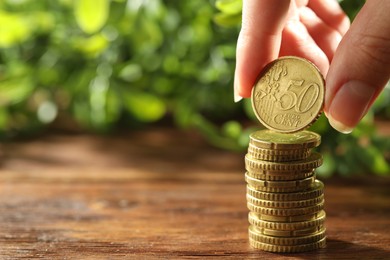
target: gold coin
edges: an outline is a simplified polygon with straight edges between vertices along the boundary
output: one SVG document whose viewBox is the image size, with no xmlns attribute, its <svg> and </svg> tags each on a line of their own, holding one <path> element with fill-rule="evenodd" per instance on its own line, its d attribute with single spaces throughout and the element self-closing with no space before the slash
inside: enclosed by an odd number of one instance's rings
<svg viewBox="0 0 390 260">
<path fill-rule="evenodd" d="M 314 176 L 299 180 L 285 181 L 275 181 L 259 180 L 254 178 L 250 176 L 246 173 L 245 175 L 245 179 L 248 184 L 252 187 L 259 191 L 263 191 L 270 192 L 279 193 L 294 192 L 303 191 L 307 189 L 315 182 L 315 178 Z"/>
<path fill-rule="evenodd" d="M 249 144 L 248 151 L 248 155 L 253 158 L 259 160 L 261 160 L 279 162 L 294 161 L 301 160 L 305 159 L 309 157 L 311 153 L 311 149 L 300 149 L 280 150 L 275 150 L 258 148 L 251 144 Z"/>
<path fill-rule="evenodd" d="M 323 194 L 319 196 L 312 199 L 305 200 L 289 201 L 281 201 L 265 200 L 259 199 L 250 195 L 251 194 L 246 194 L 247 201 L 256 206 L 268 208 L 299 208 L 313 206 L 323 201 L 324 200 L 324 196 Z"/>
<path fill-rule="evenodd" d="M 260 171 L 268 170 L 269 171 L 309 171 L 322 165 L 323 159 L 321 154 L 315 152 L 310 155 L 310 157 L 306 159 L 301 161 L 283 162 L 273 162 L 258 160 L 254 159 L 247 155 L 245 157 L 245 162 L 246 170 L 255 172 Z"/>
<path fill-rule="evenodd" d="M 273 222 L 297 222 L 308 221 L 316 219 L 319 217 L 321 211 L 313 213 L 304 215 L 288 216 L 277 216 L 273 215 L 261 214 L 256 212 L 252 212 L 256 217 L 257 218 L 261 220 Z"/>
<path fill-rule="evenodd" d="M 261 172 L 262 171 L 254 172 L 247 172 L 248 176 L 259 180 L 280 181 L 290 181 L 304 179 L 313 176 L 315 176 L 315 172 L 316 171 L 312 170 L 311 171 L 295 172 L 271 172 L 267 171 Z"/>
<path fill-rule="evenodd" d="M 255 226 L 254 229 L 259 233 L 263 235 L 278 237 L 290 237 L 305 236 L 313 234 L 319 232 L 324 229 L 324 225 L 317 225 L 319 226 L 315 226 L 303 229 L 289 230 L 285 230 L 269 229 Z"/>
<path fill-rule="evenodd" d="M 313 243 L 305 244 L 293 245 L 289 246 L 285 246 L 270 244 L 259 242 L 251 238 L 249 238 L 249 242 L 252 247 L 258 249 L 259 249 L 270 252 L 283 253 L 291 253 L 304 252 L 313 250 L 321 248 L 324 248 L 326 245 L 326 237 L 325 237 L 320 240 Z"/>
<path fill-rule="evenodd" d="M 322 182 L 318 180 L 315 180 L 315 181 L 307 190 L 299 192 L 285 193 L 277 193 L 260 191 L 249 185 L 247 185 L 247 193 L 252 196 L 259 199 L 278 201 L 294 201 L 301 200 L 312 199 L 321 195 L 324 191 L 324 186 Z"/>
<path fill-rule="evenodd" d="M 308 244 L 317 242 L 324 238 L 326 229 L 324 228 L 323 228 L 319 231 L 308 235 L 297 237 L 279 237 L 264 235 L 258 232 L 254 226 L 249 226 L 249 237 L 254 240 L 263 243 L 271 244 L 276 245 L 293 245 Z"/>
<path fill-rule="evenodd" d="M 309 131 L 302 131 L 294 133 L 280 133 L 265 129 L 254 132 L 250 134 L 250 144 L 256 147 L 264 149 L 275 150 L 296 150 L 309 149 L 317 147 L 321 142 L 321 137 L 319 134 Z"/>
<path fill-rule="evenodd" d="M 323 77 L 317 67 L 305 59 L 290 56 L 277 59 L 266 66 L 261 73 L 256 83 L 253 88 L 251 97 L 253 109 L 260 122 L 267 128 L 279 132 L 288 133 L 297 132 L 306 128 L 312 124 L 319 116 L 322 110 L 324 101 L 325 85 Z"/>
<path fill-rule="evenodd" d="M 248 220 L 250 224 L 257 227 L 278 230 L 295 230 L 304 229 L 317 226 L 324 225 L 326 214 L 324 210 L 323 210 L 318 213 L 318 217 L 314 219 L 305 221 L 293 222 L 277 222 L 267 221 L 259 219 L 255 213 L 253 212 L 249 212 L 248 216 Z"/>
<path fill-rule="evenodd" d="M 265 215 L 275 216 L 290 217 L 296 216 L 307 215 L 317 213 L 322 210 L 323 210 L 324 206 L 324 200 L 322 200 L 322 201 L 312 206 L 297 208 L 269 208 L 258 206 L 255 205 L 248 201 L 247 206 L 250 211 L 262 216 Z"/>
</svg>

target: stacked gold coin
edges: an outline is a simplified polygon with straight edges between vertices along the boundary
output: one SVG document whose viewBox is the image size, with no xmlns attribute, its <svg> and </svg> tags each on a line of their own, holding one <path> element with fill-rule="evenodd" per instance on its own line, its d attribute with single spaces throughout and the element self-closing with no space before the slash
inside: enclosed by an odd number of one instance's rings
<svg viewBox="0 0 390 260">
<path fill-rule="evenodd" d="M 251 97 L 253 110 L 258 119 L 268 130 L 258 131 L 250 135 L 250 142 L 247 154 L 245 158 L 246 170 L 245 179 L 247 183 L 247 205 L 250 211 L 249 216 L 249 240 L 252 247 L 274 252 L 300 252 L 325 247 L 325 230 L 324 225 L 325 217 L 324 206 L 323 183 L 315 179 L 315 169 L 322 164 L 322 155 L 311 151 L 320 144 L 320 135 L 303 130 L 314 123 L 319 116 L 323 108 L 325 88 L 325 82 L 318 68 L 308 60 L 292 56 L 280 58 L 268 64 L 260 74 L 256 83 L 253 88 Z"/>
<path fill-rule="evenodd" d="M 251 246 L 264 250 L 274 252 L 301 252 L 320 248 L 325 245 L 325 230 L 324 225 L 325 217 L 324 206 L 323 183 L 315 179 L 315 169 L 322 164 L 322 156 L 311 150 L 319 145 L 321 139 L 318 134 L 308 131 L 286 134 L 274 132 L 269 130 L 261 130 L 251 134 L 248 152 L 245 158 L 247 190 L 247 206 L 250 211 L 249 216 L 249 239 Z"/>
</svg>

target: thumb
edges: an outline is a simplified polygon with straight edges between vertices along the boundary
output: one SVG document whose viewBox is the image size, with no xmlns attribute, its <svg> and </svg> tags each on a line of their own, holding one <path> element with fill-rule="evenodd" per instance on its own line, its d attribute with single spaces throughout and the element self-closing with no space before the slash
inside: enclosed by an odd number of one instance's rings
<svg viewBox="0 0 390 260">
<path fill-rule="evenodd" d="M 337 130 L 344 133 L 350 133 L 366 113 L 388 81 L 390 76 L 390 17 L 388 13 L 390 9 L 390 1 L 386 0 L 379 0 L 375 1 L 367 1 L 360 12 L 356 17 L 349 30 L 344 37 L 339 46 L 332 61 L 326 80 L 325 112 L 331 125 Z"/>
</svg>

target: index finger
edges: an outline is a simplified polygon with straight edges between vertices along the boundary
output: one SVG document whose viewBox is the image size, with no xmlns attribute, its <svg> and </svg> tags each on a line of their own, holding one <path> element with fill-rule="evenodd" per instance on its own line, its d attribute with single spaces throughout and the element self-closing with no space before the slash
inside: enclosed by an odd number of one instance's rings
<svg viewBox="0 0 390 260">
<path fill-rule="evenodd" d="M 290 0 L 280 0 L 277 4 L 273 1 L 267 0 L 243 0 L 242 27 L 238 39 L 236 53 L 236 65 L 234 85 L 235 97 L 235 101 L 239 101 L 243 97 L 249 97 L 253 86 L 259 73 L 263 68 L 267 64 L 278 57 L 280 47 L 282 30 L 286 19 L 290 3 Z"/>
</svg>

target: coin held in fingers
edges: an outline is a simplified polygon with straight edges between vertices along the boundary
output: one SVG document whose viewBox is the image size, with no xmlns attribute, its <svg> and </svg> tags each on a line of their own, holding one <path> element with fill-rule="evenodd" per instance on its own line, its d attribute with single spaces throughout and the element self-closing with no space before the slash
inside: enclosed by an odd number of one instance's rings
<svg viewBox="0 0 390 260">
<path fill-rule="evenodd" d="M 284 133 L 291 133 L 300 131 L 308 127 L 316 121 L 322 112 L 324 102 L 325 84 L 323 77 L 317 67 L 312 63 L 306 59 L 290 56 L 286 56 L 278 59 L 268 64 L 261 73 L 256 83 L 253 88 L 251 98 L 254 111 L 260 122 L 267 128 L 274 131 Z"/>
</svg>

